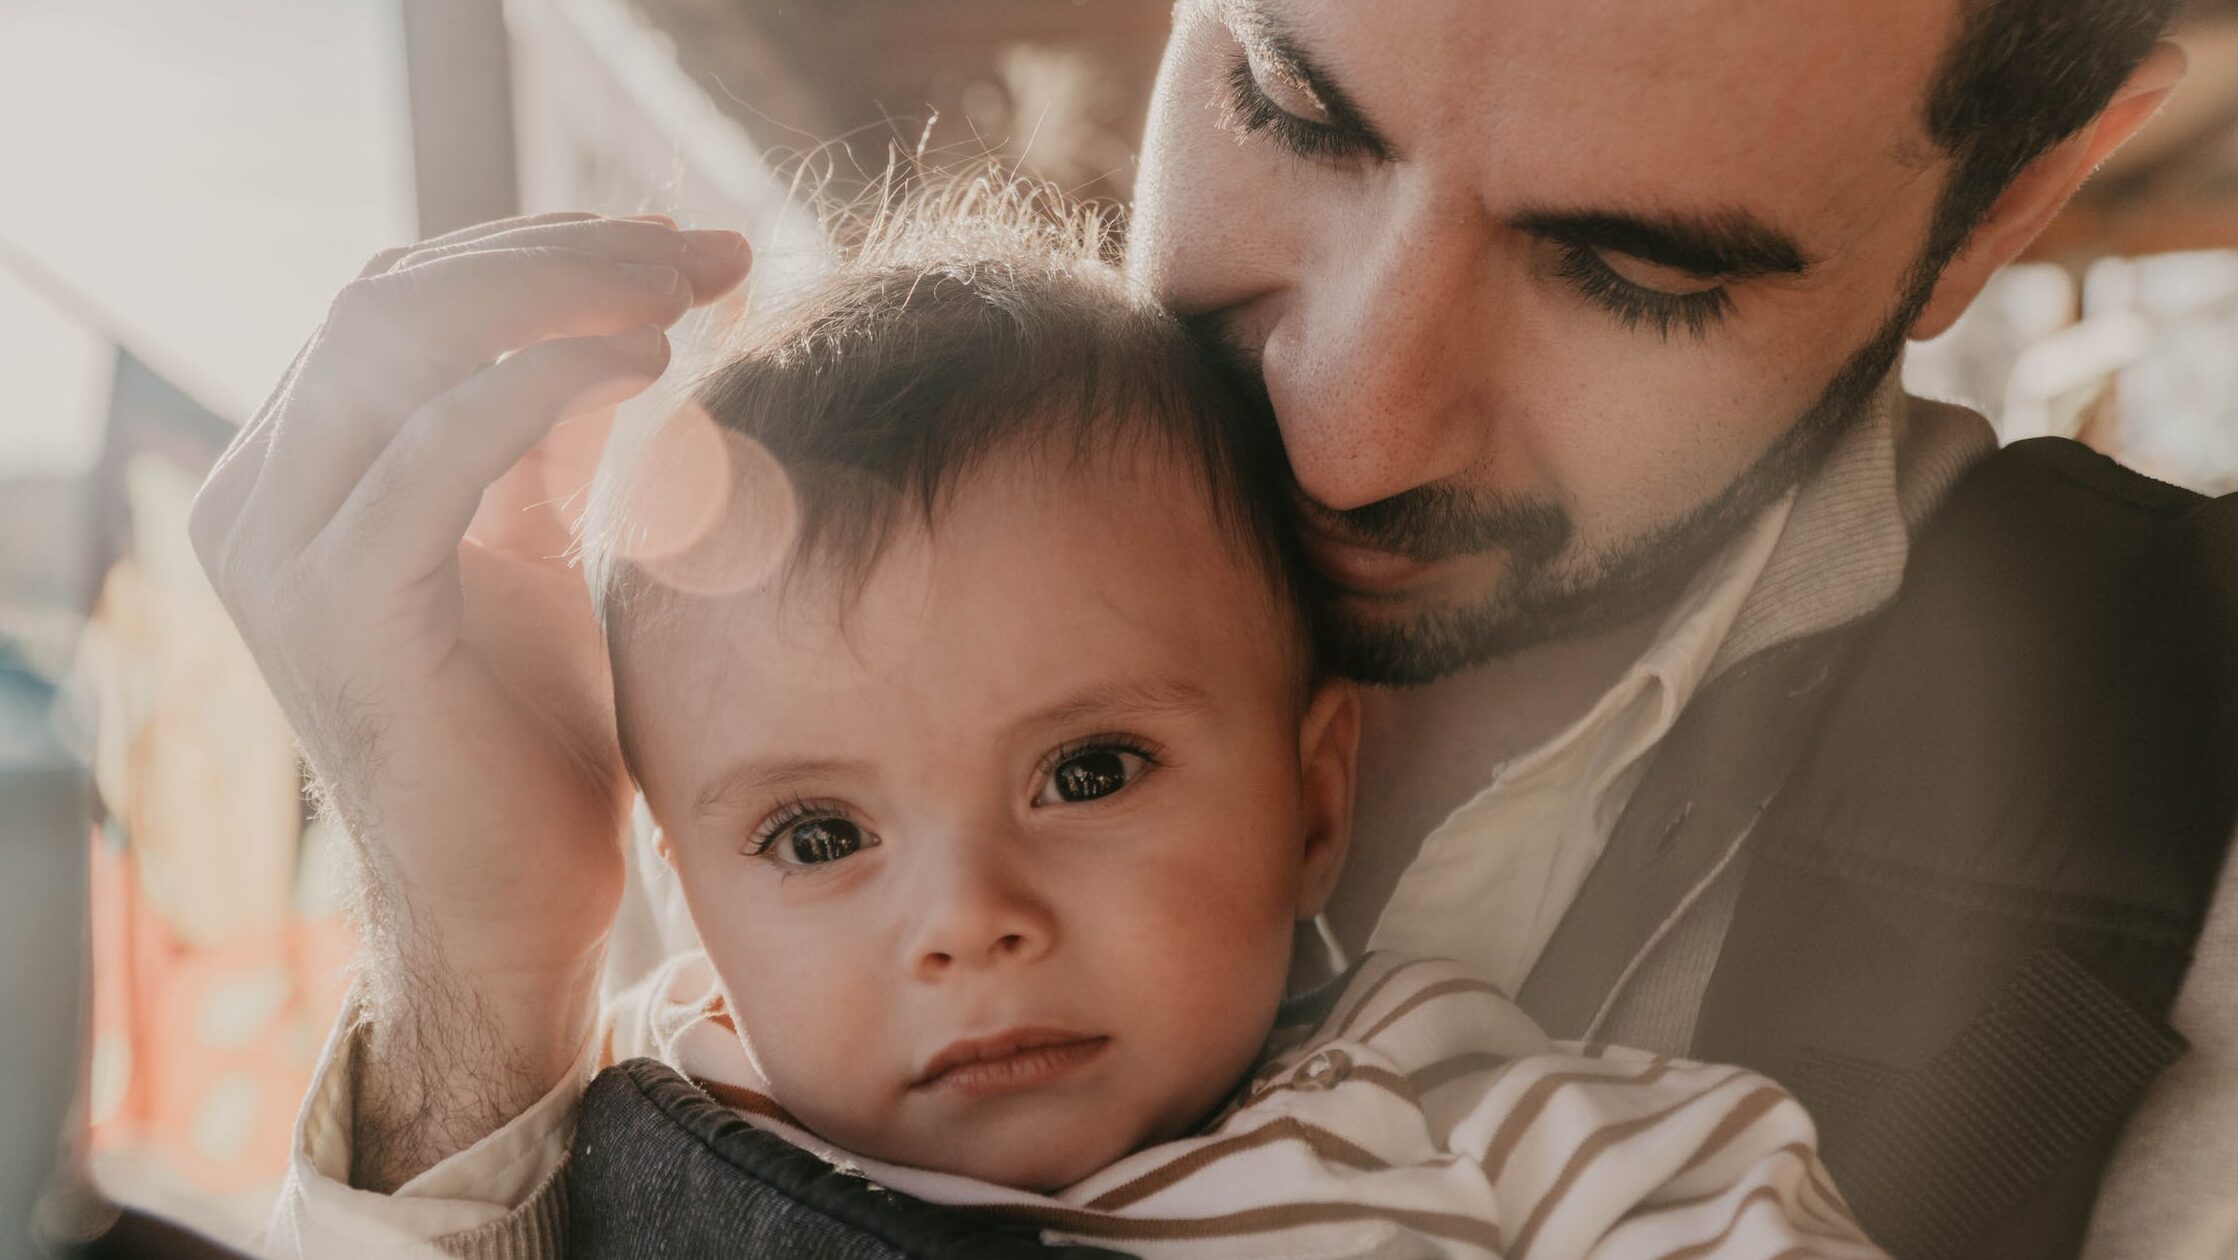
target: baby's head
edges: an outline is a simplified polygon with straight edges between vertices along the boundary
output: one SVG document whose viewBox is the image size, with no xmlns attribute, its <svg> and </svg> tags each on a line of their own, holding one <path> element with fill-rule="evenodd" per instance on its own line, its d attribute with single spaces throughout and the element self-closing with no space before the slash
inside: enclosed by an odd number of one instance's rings
<svg viewBox="0 0 2238 1260">
<path fill-rule="evenodd" d="M 1318 678 L 1285 527 L 1281 455 L 1269 425 L 1180 328 L 1090 255 L 995 231 L 943 259 L 903 253 L 858 261 L 802 299 L 696 391 L 743 476 L 720 521 L 663 580 L 651 565 L 616 564 L 603 586 L 625 748 L 754 1061 L 793 1115 L 836 1145 L 873 1157 L 1032 1188 L 1064 1186 L 1142 1145 L 1184 1133 L 1234 1089 L 1266 1037 L 1284 985 L 1295 921 L 1318 912 L 1344 856 L 1357 717 L 1349 691 Z M 664 481 L 694 469 L 648 457 L 624 496 L 658 506 Z"/>
</svg>

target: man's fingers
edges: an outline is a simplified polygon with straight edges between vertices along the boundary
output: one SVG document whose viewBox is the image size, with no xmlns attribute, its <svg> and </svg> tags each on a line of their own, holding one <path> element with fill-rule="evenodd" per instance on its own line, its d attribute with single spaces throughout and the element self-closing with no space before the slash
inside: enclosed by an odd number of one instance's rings
<svg viewBox="0 0 2238 1260">
<path fill-rule="evenodd" d="M 495 551 L 529 559 L 564 555 L 571 545 L 614 422 L 614 412 L 603 410 L 567 417 L 553 427 L 540 442 L 483 491 L 479 508 L 466 537 Z"/>
<path fill-rule="evenodd" d="M 621 261 L 604 254 L 553 247 L 467 251 L 354 282 L 338 296 L 282 409 L 247 509 L 257 522 L 260 551 L 292 552 L 317 535 L 413 411 L 500 355 L 548 340 L 603 336 L 639 327 L 663 328 L 679 319 L 695 299 L 694 288 L 679 267 Z"/>
<path fill-rule="evenodd" d="M 229 538 L 263 466 L 276 414 L 303 363 L 309 348 L 308 342 L 297 353 L 271 393 L 250 420 L 240 428 L 213 465 L 189 510 L 189 537 L 204 568 L 214 581 L 222 578 Z"/>
<path fill-rule="evenodd" d="M 418 251 L 432 247 L 461 244 L 529 226 L 595 220 L 601 216 L 584 212 L 547 212 L 484 222 L 457 229 L 422 242 L 395 247 L 379 252 L 361 269 L 360 278 L 380 275 L 390 270 L 400 261 Z"/>
<path fill-rule="evenodd" d="M 546 341 L 488 366 L 418 410 L 369 470 L 313 544 L 318 563 L 385 584 L 406 584 L 430 576 L 451 562 L 485 491 L 562 419 L 614 406 L 647 387 L 666 365 L 669 347 L 660 329 L 646 326 L 607 336 Z"/>
<path fill-rule="evenodd" d="M 674 227 L 647 220 L 595 220 L 520 226 L 464 241 L 431 242 L 400 259 L 393 270 L 408 270 L 468 252 L 508 249 L 558 248 L 601 254 L 623 262 L 676 267 L 693 287 L 695 303 L 710 300 L 736 285 L 751 258 L 747 243 L 741 234 L 724 230 L 677 231 Z"/>
<path fill-rule="evenodd" d="M 437 386 L 407 401 L 406 411 L 497 356 L 549 339 L 607 335 L 640 326 L 666 327 L 688 311 L 695 292 L 680 268 L 669 263 L 639 263 L 574 249 L 540 247 L 502 250 L 470 250 L 352 283 L 335 300 L 314 355 L 317 374 L 336 366 L 336 382 L 353 392 L 395 380 L 399 370 L 423 378 L 413 384 Z"/>
</svg>

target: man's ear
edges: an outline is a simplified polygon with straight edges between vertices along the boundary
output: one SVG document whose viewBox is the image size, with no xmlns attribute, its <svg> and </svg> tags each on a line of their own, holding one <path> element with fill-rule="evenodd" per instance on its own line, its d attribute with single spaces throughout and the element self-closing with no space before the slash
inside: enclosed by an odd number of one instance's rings
<svg viewBox="0 0 2238 1260">
<path fill-rule="evenodd" d="M 2093 171 L 2155 115 L 2184 76 L 2187 61 L 2181 47 L 2165 39 L 2154 46 L 2099 115 L 2077 133 L 2036 158 L 2006 189 L 1939 277 L 1929 301 L 1910 330 L 1911 338 L 1923 340 L 1946 332 L 1973 301 L 1997 269 L 2010 262 L 2040 234 Z"/>
<path fill-rule="evenodd" d="M 1322 683 L 1309 703 L 1300 727 L 1300 773 L 1305 845 L 1296 918 L 1309 920 L 1324 909 L 1342 872 L 1351 834 L 1360 715 L 1357 692 L 1352 683 L 1339 679 Z"/>
</svg>

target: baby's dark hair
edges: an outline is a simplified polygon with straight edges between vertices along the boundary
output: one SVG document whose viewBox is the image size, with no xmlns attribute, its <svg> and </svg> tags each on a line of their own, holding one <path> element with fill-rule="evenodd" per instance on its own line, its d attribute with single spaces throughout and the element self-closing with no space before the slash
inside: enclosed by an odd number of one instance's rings
<svg viewBox="0 0 2238 1260">
<path fill-rule="evenodd" d="M 988 457 L 1028 449 L 1081 468 L 1147 451 L 1169 454 L 1200 473 L 1197 484 L 1227 540 L 1264 573 L 1274 606 L 1297 631 L 1295 648 L 1308 683 L 1317 672 L 1302 565 L 1289 521 L 1287 468 L 1264 394 L 1186 326 L 1139 292 L 1108 259 L 1102 223 L 1041 191 L 980 182 L 881 213 L 833 268 L 751 325 L 740 345 L 699 381 L 693 395 L 721 430 L 750 439 L 773 458 L 791 484 L 798 529 L 778 582 L 804 570 L 840 575 L 858 590 L 900 525 L 936 526 L 943 500 Z M 609 640 L 662 583 L 652 573 L 612 554 L 612 539 L 628 525 L 608 519 L 585 547 Z"/>
</svg>

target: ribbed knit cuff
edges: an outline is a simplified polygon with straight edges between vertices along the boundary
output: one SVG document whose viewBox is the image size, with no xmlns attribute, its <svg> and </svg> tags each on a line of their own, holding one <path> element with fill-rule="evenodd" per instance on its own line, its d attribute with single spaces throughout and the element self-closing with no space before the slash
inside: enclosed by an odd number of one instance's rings
<svg viewBox="0 0 2238 1260">
<path fill-rule="evenodd" d="M 563 1160 L 531 1194 L 527 1200 L 504 1217 L 483 1226 L 435 1240 L 435 1246 L 445 1254 L 463 1260 L 557 1260 L 565 1254 L 564 1239 L 567 1213 L 565 1164 Z"/>
</svg>

